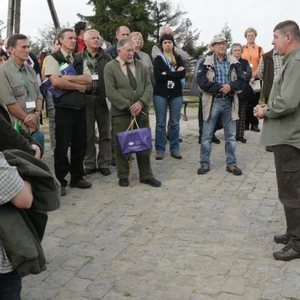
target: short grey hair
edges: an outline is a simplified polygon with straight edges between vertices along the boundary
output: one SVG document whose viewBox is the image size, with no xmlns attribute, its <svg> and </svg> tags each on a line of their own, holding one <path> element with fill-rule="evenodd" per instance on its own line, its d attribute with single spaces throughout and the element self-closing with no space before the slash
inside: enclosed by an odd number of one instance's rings
<svg viewBox="0 0 300 300">
<path fill-rule="evenodd" d="M 173 29 L 172 31 L 171 27 L 167 26 L 164 26 L 160 28 L 159 31 L 159 35 L 160 37 L 165 34 L 172 34 L 173 36 Z M 172 33 L 169 32 L 171 31 Z"/>
<path fill-rule="evenodd" d="M 241 55 L 243 52 L 243 48 L 242 44 L 238 43 L 233 43 L 230 50 L 230 54 L 232 54 L 233 48 L 238 47 L 242 48 L 241 49 Z"/>
<path fill-rule="evenodd" d="M 89 35 L 91 32 L 95 32 L 100 36 L 99 32 L 98 31 L 94 29 L 89 29 L 91 30 L 87 30 L 84 34 L 84 41 L 88 40 L 89 36 Z"/>
<path fill-rule="evenodd" d="M 118 41 L 117 45 L 117 49 L 119 49 L 123 48 L 125 44 L 130 44 L 133 48 L 134 46 L 134 44 L 130 38 L 125 38 L 127 39 L 123 39 L 119 41 Z"/>
</svg>

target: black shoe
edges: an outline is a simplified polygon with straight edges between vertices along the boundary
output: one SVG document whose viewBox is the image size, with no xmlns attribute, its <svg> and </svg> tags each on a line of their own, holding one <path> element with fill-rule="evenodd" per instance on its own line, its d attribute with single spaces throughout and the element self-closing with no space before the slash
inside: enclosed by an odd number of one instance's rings
<svg viewBox="0 0 300 300">
<path fill-rule="evenodd" d="M 153 187 L 159 187 L 161 186 L 161 182 L 153 177 L 153 178 L 142 180 L 139 181 L 142 183 L 147 184 Z"/>
<path fill-rule="evenodd" d="M 181 144 L 183 141 L 183 140 L 180 136 L 179 141 Z"/>
<path fill-rule="evenodd" d="M 107 176 L 111 174 L 111 172 L 109 168 L 98 168 L 98 170 L 102 175 Z"/>
<path fill-rule="evenodd" d="M 273 147 L 271 146 L 266 146 L 266 148 L 265 148 L 267 152 L 273 152 Z"/>
<path fill-rule="evenodd" d="M 74 187 L 82 189 L 86 189 L 92 187 L 92 183 L 85 180 L 86 179 L 82 179 L 76 182 L 72 182 L 71 180 L 70 185 L 70 187 Z"/>
<path fill-rule="evenodd" d="M 111 166 L 116 166 L 116 159 L 114 158 L 112 158 L 111 162 Z"/>
<path fill-rule="evenodd" d="M 260 130 L 257 125 L 252 125 L 251 127 L 251 131 L 258 132 L 260 132 Z"/>
<path fill-rule="evenodd" d="M 285 246 L 284 248 L 280 250 L 273 253 L 273 255 L 276 260 L 289 261 L 295 259 L 300 258 L 300 252 L 296 251 L 288 246 Z"/>
<path fill-rule="evenodd" d="M 119 186 L 125 187 L 129 186 L 129 182 L 128 178 L 120 178 L 119 181 Z"/>
<path fill-rule="evenodd" d="M 198 138 L 198 144 L 201 144 L 201 141 L 202 137 L 200 135 Z"/>
<path fill-rule="evenodd" d="M 62 186 L 61 187 L 61 197 L 66 196 L 67 192 L 66 193 L 66 188 Z"/>
<path fill-rule="evenodd" d="M 290 236 L 286 233 L 284 234 L 278 234 L 274 236 L 274 241 L 277 243 L 279 243 L 287 245 L 290 239 Z"/>
<path fill-rule="evenodd" d="M 216 144 L 220 144 L 222 142 L 214 135 L 213 134 L 212 141 L 212 142 Z"/>
<path fill-rule="evenodd" d="M 248 141 L 243 137 L 238 137 L 237 136 L 236 141 L 239 141 L 243 143 L 246 143 Z"/>
<path fill-rule="evenodd" d="M 90 175 L 96 172 L 98 170 L 95 168 L 93 169 L 85 169 L 85 173 L 86 177 L 88 175 Z"/>
</svg>

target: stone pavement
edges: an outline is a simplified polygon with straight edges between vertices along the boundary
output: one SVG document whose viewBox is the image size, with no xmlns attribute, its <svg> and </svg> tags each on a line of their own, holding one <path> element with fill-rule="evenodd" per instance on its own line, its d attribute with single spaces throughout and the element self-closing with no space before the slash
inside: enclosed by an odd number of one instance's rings
<svg viewBox="0 0 300 300">
<path fill-rule="evenodd" d="M 282 205 L 278 201 L 274 166 L 272 153 L 267 153 L 259 143 L 259 133 L 246 131 L 247 144 L 237 143 L 238 166 L 242 168 L 244 175 L 236 177 L 225 171 L 224 136 L 222 130 L 216 133 L 222 141 L 220 145 L 213 145 L 211 171 L 206 175 L 197 175 L 199 159 L 197 108 L 188 108 L 189 122 L 181 121 L 181 135 L 183 139 L 181 146 L 183 160 L 175 160 L 168 153 L 163 161 L 155 161 L 155 150 L 152 154 L 152 164 L 155 176 L 163 182 L 162 188 L 154 188 L 139 183 L 135 159 L 134 164 L 133 187 L 119 188 L 115 168 L 111 176 L 104 177 L 100 174 L 95 174 L 88 178 L 94 183 L 91 190 L 68 189 L 67 197 L 62 198 L 61 209 L 49 214 L 49 221 L 43 245 L 48 261 L 47 270 L 39 275 L 25 277 L 23 283 L 23 300 L 85 300 L 89 299 L 114 300 L 128 299 L 133 300 L 258 300 L 300 299 L 300 259 L 287 263 L 273 260 L 272 252 L 283 247 L 272 242 L 274 234 L 286 231 Z M 49 149 L 43 160 L 52 165 L 52 156 Z M 150 121 L 154 129 L 154 115 Z"/>
</svg>

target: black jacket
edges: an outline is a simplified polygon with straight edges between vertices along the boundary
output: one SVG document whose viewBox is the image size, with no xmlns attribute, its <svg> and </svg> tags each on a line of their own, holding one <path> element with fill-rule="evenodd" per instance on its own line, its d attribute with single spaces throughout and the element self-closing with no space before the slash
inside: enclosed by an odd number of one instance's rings
<svg viewBox="0 0 300 300">
<path fill-rule="evenodd" d="M 106 104 L 106 99 L 105 101 L 106 95 L 105 91 L 104 78 L 104 68 L 107 63 L 113 59 L 107 54 L 106 55 L 105 51 L 101 48 L 98 49 L 99 57 L 97 63 L 97 69 L 99 77 L 99 100 L 101 104 Z M 86 48 L 84 50 L 75 54 L 75 59 L 78 64 L 78 71 L 83 74 L 83 63 L 84 59 L 83 55 Z M 79 67 L 82 67 L 82 71 L 81 68 L 79 71 Z"/>
<path fill-rule="evenodd" d="M 113 59 L 117 58 L 118 54 L 117 49 L 117 43 L 116 43 L 110 47 L 108 49 L 107 48 L 105 52 L 113 58 Z M 140 61 L 140 59 L 139 55 L 135 52 L 134 53 L 134 59 L 139 59 Z"/>
<path fill-rule="evenodd" d="M 238 61 L 240 62 L 242 69 L 242 70 L 244 73 L 246 81 L 246 83 L 245 87 L 242 92 L 238 94 L 238 97 L 240 100 L 243 99 L 249 100 L 250 98 L 255 97 L 255 94 L 252 88 L 249 83 L 252 76 L 252 71 L 250 66 L 248 60 L 241 58 Z"/>
<path fill-rule="evenodd" d="M 21 150 L 29 154 L 34 155 L 35 153 L 31 147 L 32 143 L 38 145 L 40 149 L 42 154 L 43 154 L 41 145 L 30 135 L 24 129 L 20 128 L 20 132 L 18 132 L 14 129 L 8 112 L 4 107 L 0 105 L 0 151 L 2 152 L 5 150 L 16 149 Z"/>
<path fill-rule="evenodd" d="M 71 109 L 80 110 L 86 107 L 86 101 L 85 94 L 82 93 L 76 90 L 67 90 L 69 91 L 62 96 L 58 98 L 56 98 L 53 94 L 53 99 L 55 107 L 67 108 Z M 56 52 L 49 55 L 51 55 L 58 61 L 59 65 L 63 63 L 68 63 L 66 59 L 60 50 Z M 83 62 L 77 61 L 75 58 L 73 65 L 78 76 L 83 74 Z"/>
<path fill-rule="evenodd" d="M 172 72 L 169 67 L 160 55 L 154 59 L 153 65 L 155 82 L 156 81 L 153 93 L 154 95 L 158 95 L 164 97 L 173 97 L 182 96 L 182 90 L 181 79 L 185 78 L 185 69 L 181 71 Z M 184 66 L 183 62 L 180 55 L 175 54 L 176 64 L 177 64 L 176 71 L 180 66 Z M 174 82 L 174 88 L 168 88 L 168 81 Z M 162 75 L 163 72 L 166 72 L 166 75 Z"/>
</svg>

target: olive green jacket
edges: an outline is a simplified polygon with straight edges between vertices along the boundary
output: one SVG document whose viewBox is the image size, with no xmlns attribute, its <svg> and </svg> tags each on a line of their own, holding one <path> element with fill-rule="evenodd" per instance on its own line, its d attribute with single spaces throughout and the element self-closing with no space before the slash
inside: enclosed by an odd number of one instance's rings
<svg viewBox="0 0 300 300">
<path fill-rule="evenodd" d="M 283 58 L 283 67 L 275 78 L 268 102 L 268 104 L 263 110 L 265 117 L 261 137 L 261 143 L 268 146 L 283 145 L 283 144 L 292 146 L 300 149 L 300 83 L 300 47 L 297 47 L 289 53 Z"/>
<path fill-rule="evenodd" d="M 26 210 L 17 208 L 10 203 L 5 204 L 0 206 L 0 235 L 2 243 L 8 258 L 14 268 L 20 276 L 25 276 L 29 274 L 37 274 L 46 269 L 46 259 L 41 245 L 41 241 L 43 237 L 47 222 L 47 212 L 57 209 L 60 205 L 60 185 L 56 178 L 51 173 L 47 165 L 35 158 L 31 155 L 19 150 L 6 150 L 3 153 L 8 163 L 12 166 L 16 166 L 20 176 L 30 182 L 32 187 L 32 192 L 34 199 L 31 208 Z"/>
</svg>

